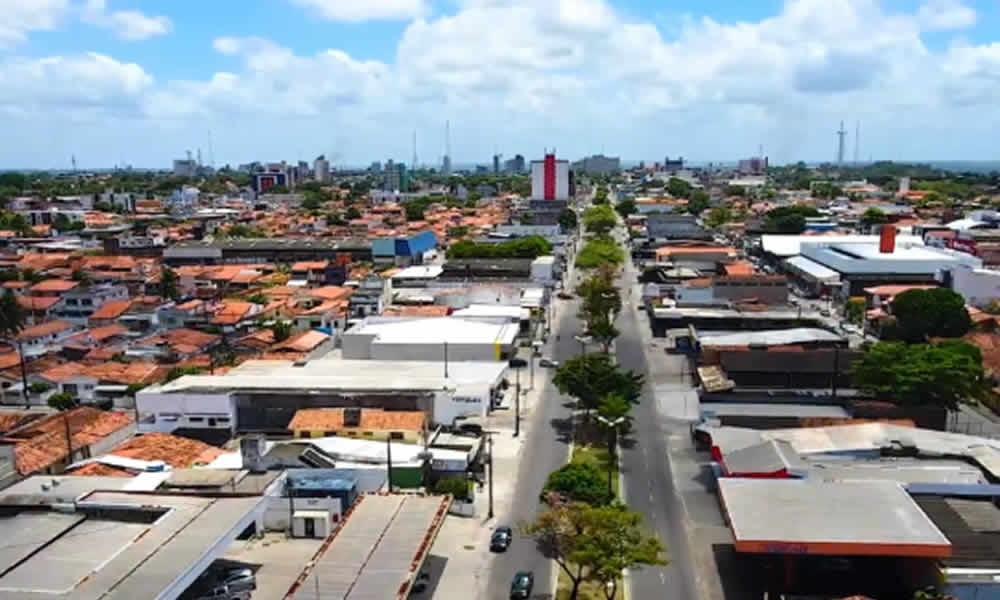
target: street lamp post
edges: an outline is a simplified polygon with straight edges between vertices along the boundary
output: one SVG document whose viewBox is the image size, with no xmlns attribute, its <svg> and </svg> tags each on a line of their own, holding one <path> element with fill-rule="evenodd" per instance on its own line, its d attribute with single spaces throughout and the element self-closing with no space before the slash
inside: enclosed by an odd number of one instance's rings
<svg viewBox="0 0 1000 600">
<path fill-rule="evenodd" d="M 592 340 L 591 336 L 581 336 L 579 335 L 574 337 L 581 345 L 581 355 L 586 353 L 586 347 Z"/>
<path fill-rule="evenodd" d="M 486 432 L 488 444 L 488 467 L 489 471 L 488 490 L 488 519 L 492 519 L 494 516 L 493 493 L 493 477 L 494 473 L 493 460 L 493 452 L 492 431 Z"/>
<path fill-rule="evenodd" d="M 609 464 L 608 471 L 608 489 L 609 497 L 613 497 L 613 471 L 612 467 L 617 463 L 617 456 L 615 451 L 617 427 L 621 424 L 625 422 L 625 417 L 619 417 L 613 420 L 610 420 L 602 416 L 598 415 L 597 420 L 607 427 L 609 432 L 608 443 Z"/>
</svg>

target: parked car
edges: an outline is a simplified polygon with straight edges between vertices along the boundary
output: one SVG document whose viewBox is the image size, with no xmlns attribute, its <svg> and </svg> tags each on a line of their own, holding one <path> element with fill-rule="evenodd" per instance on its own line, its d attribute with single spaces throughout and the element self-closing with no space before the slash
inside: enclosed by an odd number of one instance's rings
<svg viewBox="0 0 1000 600">
<path fill-rule="evenodd" d="M 416 577 L 411 587 L 410 592 L 412 594 L 420 594 L 426 590 L 430 581 L 430 575 L 426 572 L 421 572 Z"/>
<path fill-rule="evenodd" d="M 557 293 L 557 297 L 564 300 L 569 300 L 573 299 L 573 295 L 569 293 L 564 291 L 559 291 L 561 292 Z"/>
<path fill-rule="evenodd" d="M 513 600 L 530 598 L 533 588 L 534 577 L 532 572 L 527 572 L 523 571 L 515 574 L 511 584 L 510 597 Z"/>
<path fill-rule="evenodd" d="M 255 575 L 252 569 L 248 568 L 236 568 L 224 572 L 219 583 L 226 585 L 231 592 L 253 591 L 257 589 Z"/>
<path fill-rule="evenodd" d="M 554 360 L 549 358 L 541 358 L 538 364 L 542 367 L 554 368 L 558 368 L 560 365 L 559 361 Z"/>
<path fill-rule="evenodd" d="M 513 533 L 511 528 L 507 526 L 500 526 L 495 529 L 491 536 L 490 547 L 490 551 L 501 552 L 506 551 L 512 542 Z"/>
<path fill-rule="evenodd" d="M 231 600 L 233 594 L 224 584 L 212 587 L 206 588 L 200 592 L 193 594 L 193 600 Z"/>
</svg>

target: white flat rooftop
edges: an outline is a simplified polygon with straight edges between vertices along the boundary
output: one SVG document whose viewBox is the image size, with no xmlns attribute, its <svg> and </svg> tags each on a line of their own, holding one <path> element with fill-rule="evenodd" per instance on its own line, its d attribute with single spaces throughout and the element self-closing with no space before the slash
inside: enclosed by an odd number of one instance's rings
<svg viewBox="0 0 1000 600">
<path fill-rule="evenodd" d="M 699 343 L 703 346 L 742 346 L 757 345 L 766 346 L 824 342 L 839 342 L 843 340 L 841 336 L 823 329 L 811 328 L 794 328 L 781 330 L 751 331 L 718 335 L 712 335 L 711 331 L 699 332 Z"/>
<path fill-rule="evenodd" d="M 801 253 L 801 244 L 806 243 L 851 243 L 860 242 L 878 244 L 880 239 L 879 235 L 761 235 L 761 246 L 764 251 L 780 257 L 791 257 Z M 897 246 L 902 244 L 923 245 L 923 239 L 919 236 L 908 236 L 900 235 L 895 238 Z"/>
<path fill-rule="evenodd" d="M 431 279 L 439 277 L 443 271 L 442 265 L 427 265 L 425 266 L 414 266 L 408 267 L 393 275 L 391 279 Z"/>
<path fill-rule="evenodd" d="M 458 344 L 511 344 L 518 333 L 518 325 L 506 322 L 491 322 L 453 317 L 437 317 L 433 318 L 392 319 L 388 318 L 370 318 L 358 326 L 346 332 L 344 336 L 359 335 L 375 335 L 377 343 L 442 344 L 446 342 Z"/>
<path fill-rule="evenodd" d="M 786 479 L 719 478 L 719 491 L 734 534 L 736 551 L 756 553 L 946 557 L 951 555 L 951 543 L 899 483 L 884 481 L 824 483 Z"/>
<path fill-rule="evenodd" d="M 151 392 L 165 393 L 200 390 L 218 392 L 260 390 L 342 390 L 346 391 L 421 390 L 442 390 L 464 385 L 493 384 L 501 378 L 508 366 L 504 361 L 460 361 L 447 363 L 447 378 L 444 363 L 440 361 L 412 361 L 348 360 L 320 358 L 308 362 L 303 366 L 295 366 L 292 361 L 250 360 L 222 375 L 192 375 L 184 376 L 162 386 L 146 388 Z"/>
</svg>

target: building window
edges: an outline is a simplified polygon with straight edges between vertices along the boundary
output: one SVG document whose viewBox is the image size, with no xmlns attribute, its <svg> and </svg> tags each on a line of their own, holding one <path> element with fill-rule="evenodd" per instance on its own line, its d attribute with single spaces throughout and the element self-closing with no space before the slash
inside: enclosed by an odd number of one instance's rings
<svg viewBox="0 0 1000 600">
<path fill-rule="evenodd" d="M 403 432 L 391 432 L 390 435 L 390 439 L 400 440 L 405 438 Z"/>
<path fill-rule="evenodd" d="M 324 437 L 333 437 L 337 436 L 337 432 L 335 431 L 325 431 L 324 433 Z"/>
<path fill-rule="evenodd" d="M 192 423 L 199 423 L 204 422 L 204 418 L 202 417 L 189 417 L 188 420 Z"/>
<path fill-rule="evenodd" d="M 370 431 L 366 431 L 362 434 L 366 437 L 373 437 L 374 433 Z"/>
</svg>

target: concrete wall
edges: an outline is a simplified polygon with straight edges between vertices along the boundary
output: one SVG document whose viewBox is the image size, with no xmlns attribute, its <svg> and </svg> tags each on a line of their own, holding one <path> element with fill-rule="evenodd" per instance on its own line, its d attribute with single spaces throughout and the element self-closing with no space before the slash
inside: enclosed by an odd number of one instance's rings
<svg viewBox="0 0 1000 600">
<path fill-rule="evenodd" d="M 979 307 L 989 304 L 991 300 L 1000 299 L 1000 271 L 982 270 L 975 270 L 967 268 L 957 268 L 952 270 L 952 289 L 963 297 L 967 304 Z"/>
<path fill-rule="evenodd" d="M 341 338 L 342 346 L 342 358 L 346 360 L 353 359 L 372 359 L 372 342 L 376 339 L 376 334 L 366 334 L 352 333 L 348 332 Z"/>
<path fill-rule="evenodd" d="M 175 429 L 188 427 L 224 429 L 234 431 L 236 423 L 235 403 L 230 394 L 164 393 L 155 390 L 140 390 L 136 395 L 136 405 L 139 416 L 139 425 L 138 429 L 139 433 L 162 432 L 170 432 Z M 214 426 L 209 423 L 210 418 L 217 419 Z M 229 421 L 219 421 L 220 417 Z"/>
<path fill-rule="evenodd" d="M 267 499 L 263 520 L 265 529 L 269 531 L 290 531 L 292 512 L 300 510 L 323 510 L 338 520 L 343 512 L 339 498 L 290 498 L 283 496 L 274 496 Z"/>
<path fill-rule="evenodd" d="M 768 280 L 755 281 L 751 279 L 731 278 L 716 278 L 713 284 L 715 298 L 725 300 L 741 300 L 749 298 L 757 298 L 762 302 L 768 304 L 787 304 L 788 294 L 787 280 L 783 278 L 776 278 Z"/>
</svg>

